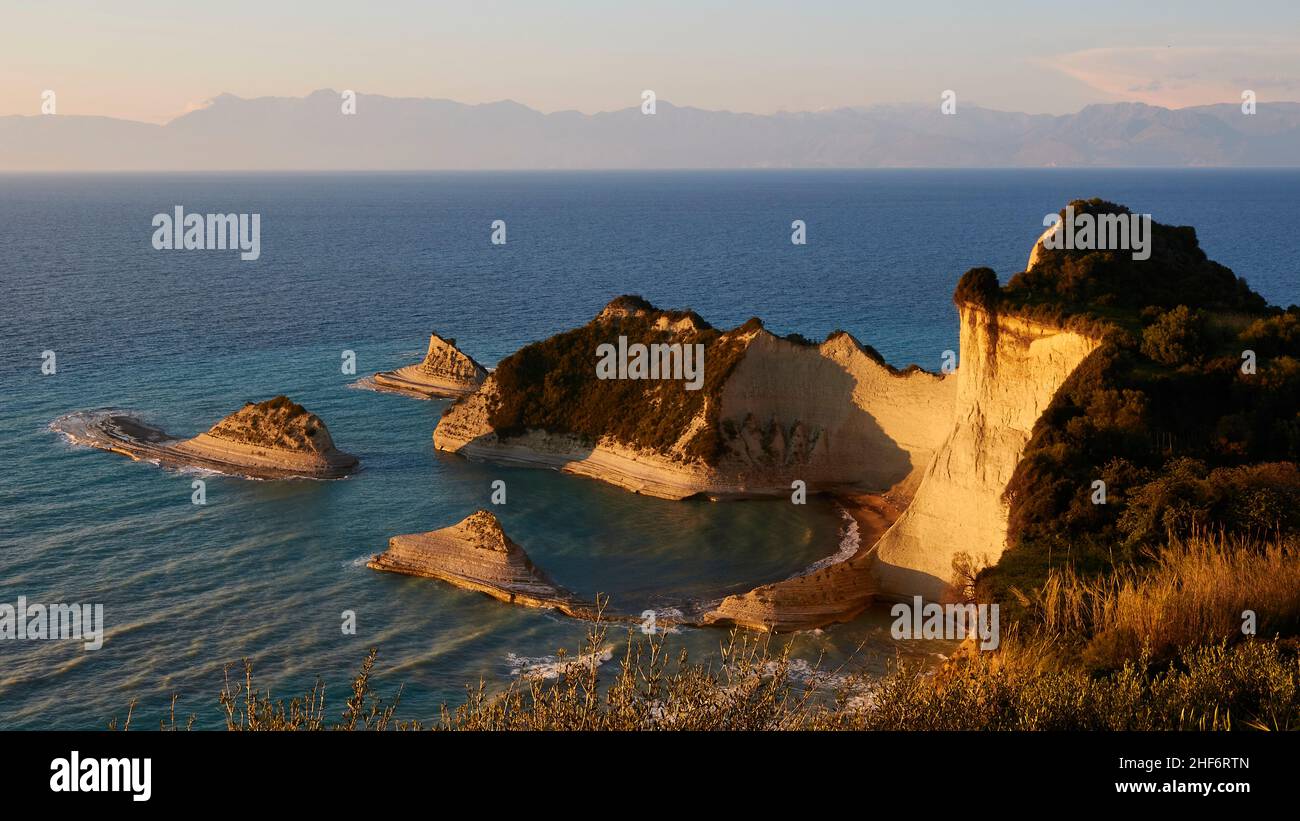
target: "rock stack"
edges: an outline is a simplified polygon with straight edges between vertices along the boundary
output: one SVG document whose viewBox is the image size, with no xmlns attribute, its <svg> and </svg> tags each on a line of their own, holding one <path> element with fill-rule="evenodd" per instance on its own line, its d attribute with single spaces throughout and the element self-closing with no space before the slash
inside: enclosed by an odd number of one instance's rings
<svg viewBox="0 0 1300 821">
<path fill-rule="evenodd" d="M 454 339 L 445 339 L 433 332 L 430 338 L 427 354 L 422 362 L 406 366 L 393 371 L 377 373 L 373 379 L 375 387 L 395 392 L 419 396 L 424 398 L 443 397 L 455 398 L 471 393 L 479 387 L 487 377 L 488 371 L 472 358 L 458 349 Z"/>
<path fill-rule="evenodd" d="M 387 550 L 373 558 L 368 564 L 371 569 L 439 579 L 455 586 L 484 593 L 505 602 L 527 606 L 558 609 L 570 615 L 582 617 L 586 608 L 577 605 L 568 592 L 554 583 L 534 565 L 522 548 L 507 536 L 496 517 L 486 510 L 479 510 L 454 525 L 433 531 L 391 537 Z"/>
</svg>

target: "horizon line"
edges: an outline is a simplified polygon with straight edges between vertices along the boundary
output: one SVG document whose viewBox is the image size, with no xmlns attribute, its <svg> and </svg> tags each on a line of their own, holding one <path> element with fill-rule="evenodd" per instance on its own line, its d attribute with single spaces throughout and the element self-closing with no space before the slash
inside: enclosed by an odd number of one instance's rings
<svg viewBox="0 0 1300 821">
<path fill-rule="evenodd" d="M 314 96 L 326 94 L 341 95 L 342 91 L 324 86 L 302 95 L 264 95 L 245 97 L 229 92 L 221 92 L 204 100 L 202 105 L 160 122 L 104 114 L 18 113 L 0 114 L 0 118 L 69 118 L 102 119 L 165 128 L 191 115 L 213 109 L 224 98 L 246 103 L 270 100 L 305 101 Z M 824 115 L 842 112 L 866 112 L 875 109 L 902 108 L 929 108 L 931 103 L 916 101 L 877 102 L 812 109 L 792 110 L 781 109 L 770 113 L 763 113 L 677 104 L 665 98 L 656 100 L 656 104 L 672 109 L 761 118 L 775 118 L 785 116 Z M 465 102 L 448 97 L 392 96 L 382 93 L 354 91 L 355 96 L 401 102 L 422 102 L 445 103 L 468 108 L 479 108 L 504 105 L 516 106 L 544 117 L 574 115 L 589 118 L 638 110 L 637 103 L 615 109 L 604 109 L 588 113 L 574 108 L 546 111 L 510 98 L 481 102 Z M 1135 100 L 1115 100 L 1106 102 L 1089 103 L 1072 112 L 1057 114 L 1045 112 L 1039 113 L 983 106 L 978 103 L 962 102 L 960 107 L 993 113 L 1057 119 L 1075 116 L 1091 108 L 1122 106 L 1132 106 L 1174 112 L 1221 106 L 1239 106 L 1240 100 L 1221 101 L 1174 107 L 1153 104 Z M 1255 102 L 1260 108 L 1272 105 L 1300 105 L 1300 100 L 1270 100 Z M 937 98 L 933 105 L 937 111 L 941 98 Z"/>
</svg>

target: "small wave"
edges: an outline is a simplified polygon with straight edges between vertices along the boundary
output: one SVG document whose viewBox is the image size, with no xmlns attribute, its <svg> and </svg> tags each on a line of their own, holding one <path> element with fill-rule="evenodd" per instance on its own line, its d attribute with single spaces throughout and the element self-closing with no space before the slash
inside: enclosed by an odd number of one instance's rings
<svg viewBox="0 0 1300 821">
<path fill-rule="evenodd" d="M 430 401 L 441 397 L 423 395 L 417 392 L 388 387 L 380 385 L 375 381 L 373 376 L 366 376 L 346 385 L 349 389 L 364 390 L 382 394 L 399 395 L 417 400 Z"/>
<path fill-rule="evenodd" d="M 684 622 L 688 620 L 685 614 L 679 607 L 662 607 L 660 608 L 646 608 L 654 611 L 656 622 L 653 629 L 659 634 L 681 634 L 681 630 L 677 623 Z"/>
<path fill-rule="evenodd" d="M 857 521 L 846 508 L 837 505 L 837 509 L 845 521 L 845 525 L 841 533 L 837 551 L 832 555 L 812 563 L 790 578 L 797 578 L 808 575 L 817 571 L 846 561 L 856 554 L 860 546 L 860 529 Z"/>
<path fill-rule="evenodd" d="M 612 659 L 616 647 L 610 643 L 597 651 L 562 658 L 554 655 L 535 657 L 520 656 L 512 652 L 507 654 L 506 662 L 512 676 L 518 676 L 528 679 L 542 679 L 546 680 L 558 678 L 564 671 L 576 665 L 585 666 L 593 663 L 598 667 Z"/>
<path fill-rule="evenodd" d="M 61 435 L 71 444 L 83 447 L 94 447 L 91 443 L 94 438 L 89 431 L 92 426 L 105 418 L 121 411 L 110 408 L 88 411 L 76 411 L 65 414 L 56 418 L 47 425 L 46 429 Z"/>
</svg>

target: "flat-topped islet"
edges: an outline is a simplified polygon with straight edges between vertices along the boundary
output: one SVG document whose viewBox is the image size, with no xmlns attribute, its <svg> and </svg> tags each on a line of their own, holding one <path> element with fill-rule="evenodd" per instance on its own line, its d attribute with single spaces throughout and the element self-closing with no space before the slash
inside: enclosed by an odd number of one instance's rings
<svg viewBox="0 0 1300 821">
<path fill-rule="evenodd" d="M 177 438 L 126 413 L 96 412 L 70 415 L 56 422 L 54 426 L 74 442 L 173 467 L 194 467 L 248 478 L 271 479 L 303 478 L 328 479 L 345 477 L 359 466 L 358 458 L 337 449 L 326 426 L 319 417 L 282 395 L 260 403 L 250 402 L 200 435 L 187 439 Z"/>
<path fill-rule="evenodd" d="M 456 347 L 456 340 L 432 333 L 425 358 L 420 362 L 391 371 L 376 373 L 373 378 L 374 386 L 379 389 L 427 398 L 441 397 L 456 398 L 476 391 L 488 376 L 487 369 Z"/>
</svg>

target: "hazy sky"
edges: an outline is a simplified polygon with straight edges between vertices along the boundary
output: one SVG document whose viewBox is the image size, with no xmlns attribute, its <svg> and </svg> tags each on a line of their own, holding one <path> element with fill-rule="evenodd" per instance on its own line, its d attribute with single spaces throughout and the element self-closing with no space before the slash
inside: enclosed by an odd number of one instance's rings
<svg viewBox="0 0 1300 821">
<path fill-rule="evenodd" d="M 639 105 L 642 88 L 679 105 L 760 113 L 894 102 L 934 102 L 944 89 L 954 89 L 961 103 L 1028 112 L 1070 113 L 1091 102 L 1135 100 L 1174 107 L 1214 102 L 1239 102 L 1242 89 L 1254 89 L 1260 100 L 1300 100 L 1300 2 L 1009 1 L 801 2 L 562 2 L 490 2 L 224 0 L 220 2 L 41 0 L 0 0 L 0 114 L 38 114 L 44 89 L 56 91 L 59 114 L 91 114 L 163 123 L 225 91 L 240 96 L 301 96 L 321 87 L 398 96 L 438 97 L 473 103 L 512 99 L 544 111 L 571 109 L 591 112 Z"/>
</svg>

